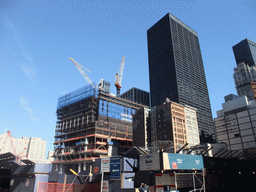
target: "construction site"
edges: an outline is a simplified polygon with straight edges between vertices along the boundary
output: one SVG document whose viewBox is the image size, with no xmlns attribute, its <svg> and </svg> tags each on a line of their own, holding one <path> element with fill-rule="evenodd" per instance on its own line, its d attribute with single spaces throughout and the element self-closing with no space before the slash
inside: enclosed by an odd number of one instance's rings
<svg viewBox="0 0 256 192">
<path fill-rule="evenodd" d="M 92 83 L 92 82 L 82 69 L 82 66 L 70 58 L 89 84 L 86 86 L 63 96 L 58 99 L 57 112 L 57 121 L 55 131 L 54 154 L 55 160 L 53 163 L 53 169 L 61 173 L 70 173 L 69 169 L 72 169 L 78 172 L 90 169 L 90 165 L 98 158 L 106 156 L 121 155 L 132 147 L 132 116 L 139 108 L 148 107 L 137 103 L 120 98 L 120 92 L 124 58 L 123 58 L 120 69 L 119 76 L 117 73 L 115 85 L 117 89 L 117 94 L 116 96 L 110 93 L 110 83 L 106 81 L 102 80 L 96 85 Z"/>
</svg>

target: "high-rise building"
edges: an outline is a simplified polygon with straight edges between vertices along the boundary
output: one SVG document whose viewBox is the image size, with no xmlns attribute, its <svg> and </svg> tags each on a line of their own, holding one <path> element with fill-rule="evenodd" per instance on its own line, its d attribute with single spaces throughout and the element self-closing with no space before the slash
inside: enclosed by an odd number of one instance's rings
<svg viewBox="0 0 256 192">
<path fill-rule="evenodd" d="M 248 101 L 247 96 L 240 96 L 242 97 L 235 98 L 224 103 L 222 105 L 223 108 L 217 112 L 217 116 L 214 120 L 216 131 L 216 137 L 219 143 L 224 142 L 222 143 L 227 143 L 228 147 L 231 156 L 246 159 L 255 159 L 256 157 L 256 104 L 255 100 Z"/>
<path fill-rule="evenodd" d="M 234 94 L 230 94 L 224 97 L 225 102 L 228 102 L 233 100 L 237 98 L 238 98 L 238 96 Z"/>
<path fill-rule="evenodd" d="M 82 170 L 89 170 L 94 161 L 102 156 L 110 156 L 120 154 L 122 154 L 132 147 L 132 114 L 135 114 L 136 110 L 146 106 L 117 97 L 107 93 L 109 91 L 97 91 L 96 86 L 88 85 L 65 95 L 59 98 L 57 109 L 57 123 L 55 131 L 55 147 L 54 154 L 55 160 L 53 163 L 55 170 L 65 173 L 68 173 L 70 168 L 78 172 Z"/>
<path fill-rule="evenodd" d="M 146 108 L 142 108 L 138 110 L 137 110 L 135 114 L 133 116 L 133 146 L 138 146 L 147 149 L 148 145 L 150 142 L 151 141 L 150 134 L 151 128 L 150 130 L 149 117 L 150 109 Z"/>
<path fill-rule="evenodd" d="M 248 39 L 245 39 L 243 40 L 234 46 L 233 45 L 233 50 L 235 57 L 237 65 L 240 63 L 244 62 L 244 63 L 249 65 L 250 66 L 255 66 L 256 62 L 256 43 Z"/>
<path fill-rule="evenodd" d="M 197 116 L 199 131 L 204 130 L 204 131 L 214 135 L 215 131 L 214 130 L 211 110 L 209 97 L 202 58 L 199 44 L 198 35 L 197 33 L 171 14 L 168 13 L 147 31 L 148 45 L 149 68 L 150 82 L 151 108 L 152 107 L 160 105 L 168 98 L 172 101 L 182 104 L 186 104 L 198 109 L 197 110 Z"/>
<path fill-rule="evenodd" d="M 29 139 L 31 140 L 30 141 L 28 149 L 28 159 L 44 159 L 46 150 L 46 147 L 47 141 L 42 141 L 41 138 L 33 137 Z"/>
<path fill-rule="evenodd" d="M 243 63 L 239 63 L 234 69 L 234 73 L 233 75 L 236 87 L 237 93 L 239 97 L 244 95 L 247 96 L 248 100 L 253 100 L 254 98 L 253 89 L 252 91 L 251 82 L 256 82 L 256 66 L 252 65 L 253 66 L 249 66 L 248 64 Z"/>
<path fill-rule="evenodd" d="M 4 134 L 0 135 L 0 153 L 5 153 L 10 152 L 24 159 L 28 158 L 29 159 L 36 162 L 39 160 L 44 160 L 45 156 L 46 148 L 47 141 L 44 141 L 40 138 L 34 137 L 30 138 L 28 137 L 16 138 L 12 138 L 9 132 L 8 134 Z"/>
<path fill-rule="evenodd" d="M 132 101 L 136 103 L 143 104 L 141 105 L 149 106 L 149 92 L 148 92 L 134 87 L 130 89 L 122 94 L 121 95 L 120 97 L 127 100 Z"/>
</svg>

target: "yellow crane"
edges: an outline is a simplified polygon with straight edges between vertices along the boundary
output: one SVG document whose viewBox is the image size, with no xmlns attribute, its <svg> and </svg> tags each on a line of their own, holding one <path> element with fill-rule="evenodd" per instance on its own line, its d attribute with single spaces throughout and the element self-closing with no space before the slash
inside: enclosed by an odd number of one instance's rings
<svg viewBox="0 0 256 192">
<path fill-rule="evenodd" d="M 122 86 L 121 85 L 122 77 L 123 75 L 124 61 L 125 58 L 124 55 L 120 66 L 119 74 L 117 73 L 116 72 L 116 77 L 115 84 L 114 84 L 116 87 L 117 92 L 116 96 L 119 97 L 120 97 L 120 90 Z"/>
</svg>

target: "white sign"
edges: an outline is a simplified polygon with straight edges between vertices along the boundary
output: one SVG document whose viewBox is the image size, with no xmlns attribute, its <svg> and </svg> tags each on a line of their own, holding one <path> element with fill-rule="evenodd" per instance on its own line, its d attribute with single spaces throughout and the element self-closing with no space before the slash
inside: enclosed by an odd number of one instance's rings
<svg viewBox="0 0 256 192">
<path fill-rule="evenodd" d="M 152 154 L 154 155 L 142 156 L 140 158 L 140 168 L 141 172 L 143 169 L 144 171 L 151 170 L 160 170 L 160 167 L 159 154 Z"/>
<path fill-rule="evenodd" d="M 156 186 L 161 185 L 163 185 L 163 179 L 161 174 L 156 174 L 155 177 L 155 182 Z"/>
<path fill-rule="evenodd" d="M 110 172 L 110 158 L 101 158 L 101 172 Z"/>
<path fill-rule="evenodd" d="M 164 187 L 162 186 L 156 186 L 156 192 L 164 192 Z"/>
<path fill-rule="evenodd" d="M 156 186 L 167 185 L 175 185 L 175 181 L 174 176 L 173 174 L 155 174 L 155 182 Z"/>
<path fill-rule="evenodd" d="M 163 179 L 162 177 L 163 183 L 163 185 L 175 185 L 175 179 L 173 174 L 163 174 Z"/>
<path fill-rule="evenodd" d="M 102 192 L 109 192 L 109 181 L 107 180 L 105 181 L 103 181 Z"/>
</svg>

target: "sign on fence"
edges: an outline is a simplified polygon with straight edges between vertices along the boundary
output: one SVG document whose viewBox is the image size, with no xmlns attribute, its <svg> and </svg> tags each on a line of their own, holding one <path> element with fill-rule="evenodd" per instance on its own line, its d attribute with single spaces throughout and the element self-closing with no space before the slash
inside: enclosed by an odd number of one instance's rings
<svg viewBox="0 0 256 192">
<path fill-rule="evenodd" d="M 121 170 L 120 170 L 121 168 L 120 157 L 111 157 L 110 160 L 110 179 L 120 179 Z"/>
<path fill-rule="evenodd" d="M 107 158 L 101 158 L 101 172 L 109 172 L 110 170 L 110 158 L 109 157 Z"/>
</svg>

